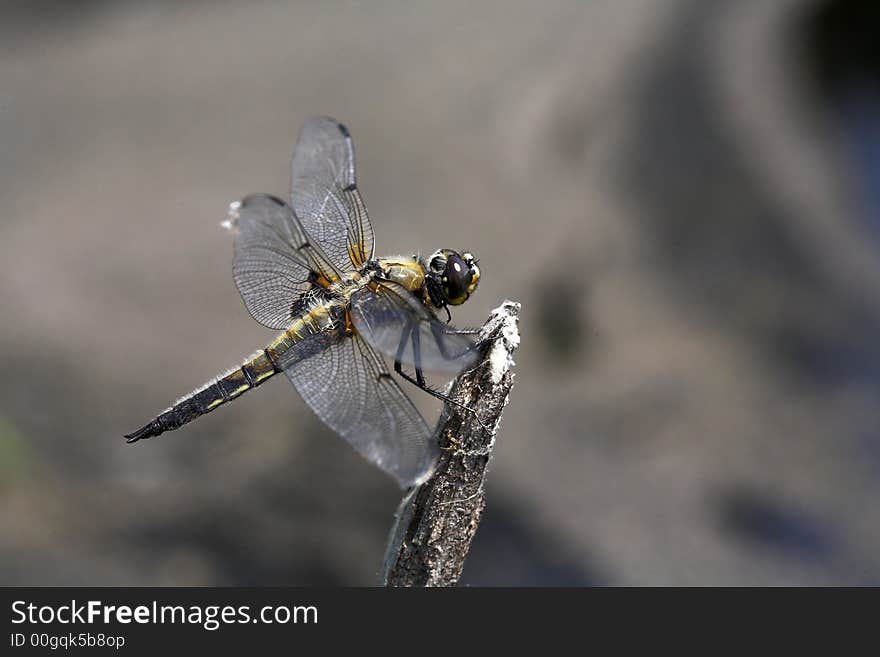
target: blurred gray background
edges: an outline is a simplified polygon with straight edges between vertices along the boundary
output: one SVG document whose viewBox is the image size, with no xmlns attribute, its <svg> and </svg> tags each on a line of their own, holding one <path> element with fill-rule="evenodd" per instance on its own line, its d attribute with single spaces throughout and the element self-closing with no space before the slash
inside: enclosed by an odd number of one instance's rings
<svg viewBox="0 0 880 657">
<path fill-rule="evenodd" d="M 454 315 L 460 325 L 478 325 L 505 297 L 523 302 L 516 382 L 490 471 L 488 506 L 462 580 L 472 585 L 880 584 L 880 69 L 878 3 L 821 1 L 619 0 L 524 2 L 38 2 L 0 4 L 0 584 L 374 585 L 399 492 L 392 481 L 366 463 L 316 420 L 283 377 L 175 433 L 129 447 L 121 438 L 181 396 L 266 343 L 273 335 L 248 317 L 232 281 L 230 236 L 218 226 L 230 201 L 256 191 L 287 195 L 289 156 L 302 120 L 315 113 L 333 115 L 350 126 L 358 150 L 359 178 L 383 255 L 465 247 L 479 256 L 483 275 L 478 293 Z"/>
</svg>

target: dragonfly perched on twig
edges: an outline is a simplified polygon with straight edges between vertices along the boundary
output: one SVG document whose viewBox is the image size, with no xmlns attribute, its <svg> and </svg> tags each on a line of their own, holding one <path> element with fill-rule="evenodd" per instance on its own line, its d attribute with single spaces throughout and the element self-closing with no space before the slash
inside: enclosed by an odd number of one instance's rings
<svg viewBox="0 0 880 657">
<path fill-rule="evenodd" d="M 330 118 L 311 118 L 302 127 L 292 158 L 291 204 L 268 194 L 254 194 L 232 204 L 224 225 L 234 233 L 233 276 L 249 314 L 264 326 L 284 332 L 238 367 L 208 382 L 126 437 L 130 443 L 176 429 L 254 388 L 283 371 L 315 414 L 369 460 L 407 487 L 425 480 L 432 471 L 439 449 L 425 420 L 389 372 L 379 352 L 393 358 L 395 374 L 438 398 L 455 403 L 425 382 L 423 370 L 454 375 L 473 365 L 477 359 L 475 331 L 452 328 L 448 306 L 463 304 L 476 289 L 481 274 L 473 255 L 443 248 L 424 259 L 417 255 L 374 259 L 374 233 L 356 182 L 354 148 L 347 127 Z M 435 315 L 438 310 L 446 310 L 446 323 Z"/>
</svg>

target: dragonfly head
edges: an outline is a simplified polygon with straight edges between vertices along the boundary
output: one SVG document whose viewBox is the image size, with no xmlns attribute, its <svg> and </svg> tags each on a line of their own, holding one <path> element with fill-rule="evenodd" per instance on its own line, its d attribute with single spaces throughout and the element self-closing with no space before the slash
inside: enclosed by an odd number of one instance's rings
<svg viewBox="0 0 880 657">
<path fill-rule="evenodd" d="M 434 296 L 439 296 L 441 303 L 436 305 L 459 305 L 465 302 L 475 290 L 479 282 L 480 272 L 473 254 L 466 252 L 462 254 L 449 249 L 441 249 L 432 254 L 429 260 L 429 266 L 428 279 L 440 295 L 432 294 L 432 298 L 436 304 L 437 300 Z"/>
</svg>

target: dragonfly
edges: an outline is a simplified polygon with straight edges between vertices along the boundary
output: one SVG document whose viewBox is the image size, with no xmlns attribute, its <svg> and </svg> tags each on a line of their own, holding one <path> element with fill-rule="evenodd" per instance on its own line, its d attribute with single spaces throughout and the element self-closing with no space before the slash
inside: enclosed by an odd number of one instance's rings
<svg viewBox="0 0 880 657">
<path fill-rule="evenodd" d="M 423 417 L 386 366 L 384 356 L 393 361 L 393 371 L 402 380 L 444 401 L 457 403 L 426 382 L 424 371 L 453 376 L 473 366 L 477 359 L 477 331 L 452 327 L 449 307 L 463 304 L 474 292 L 481 277 L 476 258 L 468 252 L 440 248 L 425 259 L 418 255 L 374 258 L 374 233 L 356 180 L 354 143 L 346 126 L 330 117 L 308 118 L 299 134 L 291 162 L 290 203 L 270 194 L 253 194 L 231 204 L 223 225 L 234 234 L 233 277 L 246 309 L 257 322 L 281 333 L 267 345 L 230 370 L 183 397 L 139 429 L 124 437 L 131 443 L 172 431 L 214 410 L 283 372 L 313 412 L 357 451 L 407 489 L 429 478 L 441 449 Z M 437 315 L 445 310 L 445 322 Z"/>
</svg>

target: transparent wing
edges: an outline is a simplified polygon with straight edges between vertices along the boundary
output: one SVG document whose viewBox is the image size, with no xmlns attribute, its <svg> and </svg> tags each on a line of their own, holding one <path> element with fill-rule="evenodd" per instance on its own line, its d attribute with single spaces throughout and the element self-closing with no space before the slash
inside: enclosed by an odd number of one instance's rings
<svg viewBox="0 0 880 657">
<path fill-rule="evenodd" d="M 374 244 L 373 232 L 366 209 L 356 185 L 354 148 L 350 134 L 344 125 L 328 117 L 316 117 L 307 120 L 300 132 L 292 160 L 291 198 L 294 211 L 311 238 L 319 243 L 333 264 L 342 271 L 360 267 L 373 256 Z"/>
<path fill-rule="evenodd" d="M 382 281 L 374 292 L 368 288 L 358 291 L 351 298 L 351 319 L 358 333 L 372 346 L 381 352 L 401 362 L 423 370 L 441 373 L 456 374 L 474 365 L 478 355 L 475 348 L 476 336 L 473 332 L 461 332 L 439 320 L 421 303 L 402 287 L 394 283 Z"/>
<path fill-rule="evenodd" d="M 322 350 L 304 360 L 279 363 L 303 399 L 326 424 L 350 443 L 360 454 L 396 479 L 403 489 L 421 482 L 431 474 L 440 450 L 423 417 L 387 371 L 380 357 L 358 335 L 341 337 Z"/>
<path fill-rule="evenodd" d="M 288 205 L 280 199 L 266 194 L 254 194 L 231 206 L 225 226 L 235 233 L 233 271 L 235 283 L 249 312 L 258 322 L 272 329 L 285 329 L 290 322 L 292 306 L 304 291 L 311 287 L 314 282 L 330 282 L 338 279 L 340 275 L 320 249 L 310 241 Z"/>
</svg>

